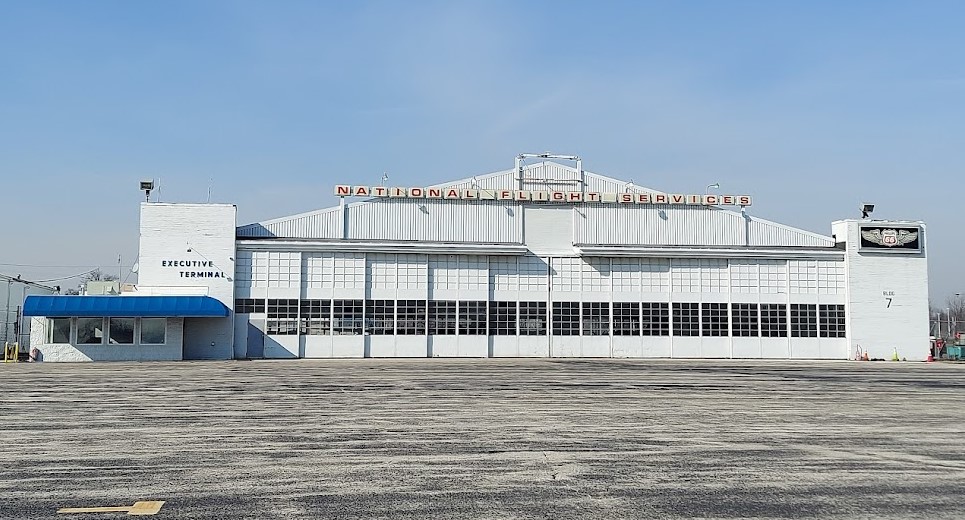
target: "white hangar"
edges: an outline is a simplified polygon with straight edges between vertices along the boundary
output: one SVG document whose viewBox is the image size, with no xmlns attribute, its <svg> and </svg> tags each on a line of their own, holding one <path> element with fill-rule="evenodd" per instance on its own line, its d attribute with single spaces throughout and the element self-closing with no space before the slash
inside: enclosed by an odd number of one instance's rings
<svg viewBox="0 0 965 520">
<path fill-rule="evenodd" d="M 864 351 L 874 358 L 925 359 L 929 349 L 925 225 L 918 221 L 836 220 L 827 236 L 752 217 L 749 195 L 668 194 L 583 170 L 580 158 L 540 155 L 532 165 L 519 156 L 513 169 L 429 187 L 335 186 L 340 206 L 237 227 L 235 206 L 218 204 L 142 203 L 140 217 L 139 284 L 130 295 L 27 297 L 23 314 L 33 316 L 31 342 L 46 360 L 400 357 L 616 357 L 849 359 Z"/>
</svg>

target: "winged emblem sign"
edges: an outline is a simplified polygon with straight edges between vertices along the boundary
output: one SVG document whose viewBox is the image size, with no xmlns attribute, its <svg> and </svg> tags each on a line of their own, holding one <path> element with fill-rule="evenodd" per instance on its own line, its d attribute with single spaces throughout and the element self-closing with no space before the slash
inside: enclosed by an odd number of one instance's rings
<svg viewBox="0 0 965 520">
<path fill-rule="evenodd" d="M 886 247 L 892 247 L 906 245 L 916 240 L 918 236 L 918 231 L 887 229 L 863 229 L 861 232 L 862 237 L 869 242 Z"/>
</svg>

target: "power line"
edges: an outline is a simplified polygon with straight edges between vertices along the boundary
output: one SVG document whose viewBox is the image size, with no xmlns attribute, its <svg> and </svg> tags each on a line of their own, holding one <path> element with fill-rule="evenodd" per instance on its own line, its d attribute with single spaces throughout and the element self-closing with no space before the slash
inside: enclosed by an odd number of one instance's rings
<svg viewBox="0 0 965 520">
<path fill-rule="evenodd" d="M 95 272 L 99 270 L 99 267 L 91 270 L 81 273 L 74 275 L 63 277 L 37 281 L 37 283 L 41 283 L 58 281 L 65 280 L 82 276 Z"/>
<path fill-rule="evenodd" d="M 32 264 L 4 263 L 0 263 L 0 266 L 19 267 L 46 268 L 88 268 L 97 267 L 116 266 L 116 264 L 88 264 L 66 265 L 54 265 Z M 122 265 L 122 267 L 133 267 L 133 265 Z"/>
</svg>

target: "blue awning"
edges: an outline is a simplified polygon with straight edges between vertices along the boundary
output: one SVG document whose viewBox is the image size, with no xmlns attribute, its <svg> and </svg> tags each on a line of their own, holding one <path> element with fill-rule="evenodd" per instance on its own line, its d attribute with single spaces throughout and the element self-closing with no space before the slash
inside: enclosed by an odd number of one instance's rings
<svg viewBox="0 0 965 520">
<path fill-rule="evenodd" d="M 23 316 L 66 317 L 227 317 L 230 311 L 223 303 L 209 296 L 79 296 L 57 295 L 30 295 L 25 298 L 22 312 Z"/>
</svg>

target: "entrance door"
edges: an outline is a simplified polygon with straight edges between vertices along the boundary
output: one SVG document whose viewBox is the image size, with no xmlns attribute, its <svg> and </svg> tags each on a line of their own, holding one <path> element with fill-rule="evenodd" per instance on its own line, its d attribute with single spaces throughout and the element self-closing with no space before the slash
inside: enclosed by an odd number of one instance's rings
<svg viewBox="0 0 965 520">
<path fill-rule="evenodd" d="M 264 358 L 264 334 L 263 330 L 265 326 L 265 320 L 251 320 L 248 324 L 247 347 L 247 358 Z"/>
</svg>

